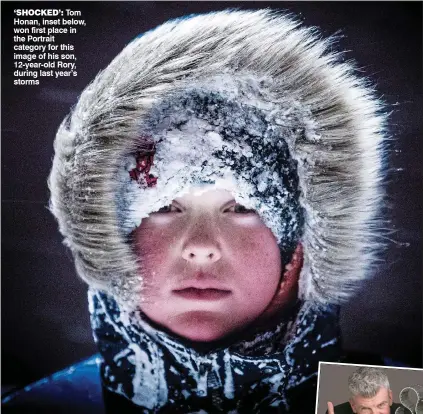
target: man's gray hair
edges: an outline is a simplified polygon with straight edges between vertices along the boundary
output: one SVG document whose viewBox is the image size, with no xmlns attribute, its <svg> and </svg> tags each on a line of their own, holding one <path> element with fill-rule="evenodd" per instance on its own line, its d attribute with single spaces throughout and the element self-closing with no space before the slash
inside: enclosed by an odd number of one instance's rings
<svg viewBox="0 0 423 414">
<path fill-rule="evenodd" d="M 389 381 L 387 375 L 380 369 L 369 367 L 360 367 L 349 377 L 348 381 L 348 385 L 351 396 L 355 396 L 359 395 L 365 398 L 372 398 L 377 394 L 381 387 L 383 387 L 389 390 L 390 388 Z"/>
</svg>

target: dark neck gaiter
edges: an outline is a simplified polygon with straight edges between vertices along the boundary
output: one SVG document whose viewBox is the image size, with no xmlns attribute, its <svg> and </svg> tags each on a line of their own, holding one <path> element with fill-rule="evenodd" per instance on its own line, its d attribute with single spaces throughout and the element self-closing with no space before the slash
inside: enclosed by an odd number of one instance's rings
<svg viewBox="0 0 423 414">
<path fill-rule="evenodd" d="M 234 413 L 252 413 L 271 412 L 301 414 L 296 407 L 298 394 L 305 400 L 304 384 L 314 385 L 319 361 L 336 361 L 339 357 L 338 309 L 334 306 L 322 311 L 307 303 L 299 304 L 298 311 L 267 331 L 257 332 L 249 338 L 244 337 L 231 345 L 217 347 L 211 350 L 201 350 L 169 333 L 157 329 L 137 312 L 128 313 L 120 310 L 114 299 L 102 292 L 90 289 L 88 293 L 93 334 L 103 360 L 101 364 L 101 376 L 105 392 L 115 396 L 126 407 L 131 407 L 134 413 L 213 413 L 217 412 Z M 314 396 L 313 401 L 307 401 L 314 408 L 315 390 L 309 394 Z"/>
</svg>

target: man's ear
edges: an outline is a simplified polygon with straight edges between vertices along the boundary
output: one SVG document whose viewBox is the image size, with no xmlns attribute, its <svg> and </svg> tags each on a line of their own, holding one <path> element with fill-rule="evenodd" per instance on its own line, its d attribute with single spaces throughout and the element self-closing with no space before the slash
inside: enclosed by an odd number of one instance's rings
<svg viewBox="0 0 423 414">
<path fill-rule="evenodd" d="M 391 406 L 393 402 L 393 397 L 392 390 L 390 390 L 388 391 L 389 399 L 389 405 Z"/>
<path fill-rule="evenodd" d="M 356 408 L 355 403 L 352 397 L 351 399 L 350 397 L 349 402 L 353 412 L 356 413 Z"/>
</svg>

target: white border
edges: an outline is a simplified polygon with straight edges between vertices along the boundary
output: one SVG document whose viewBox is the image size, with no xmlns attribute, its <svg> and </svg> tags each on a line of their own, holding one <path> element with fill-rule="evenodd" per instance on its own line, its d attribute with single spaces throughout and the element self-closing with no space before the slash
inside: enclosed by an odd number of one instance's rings
<svg viewBox="0 0 423 414">
<path fill-rule="evenodd" d="M 375 365 L 362 364 L 344 363 L 329 362 L 323 361 L 319 361 L 318 376 L 317 386 L 316 393 L 316 397 L 315 414 L 318 414 L 319 393 L 320 387 L 320 372 L 321 364 L 335 365 L 356 366 L 361 367 L 359 366 L 372 367 L 384 369 L 396 369 L 411 370 L 422 371 L 423 374 L 423 368 L 400 367 L 391 366 Z"/>
</svg>

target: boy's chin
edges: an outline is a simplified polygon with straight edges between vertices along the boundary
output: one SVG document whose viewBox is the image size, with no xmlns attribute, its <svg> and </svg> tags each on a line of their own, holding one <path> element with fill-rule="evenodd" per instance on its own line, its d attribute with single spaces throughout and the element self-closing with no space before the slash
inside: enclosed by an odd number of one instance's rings
<svg viewBox="0 0 423 414">
<path fill-rule="evenodd" d="M 188 340 L 196 342 L 211 342 L 219 340 L 224 337 L 226 333 L 217 332 L 213 330 L 205 329 L 200 329 L 193 327 L 193 329 L 182 329 L 178 332 L 174 332 L 180 336 Z"/>
<path fill-rule="evenodd" d="M 173 319 L 170 328 L 171 331 L 180 336 L 191 341 L 200 342 L 208 342 L 217 341 L 229 335 L 234 329 L 233 321 L 229 318 L 222 315 L 217 315 L 210 312 L 197 311 L 195 312 L 190 312 L 180 315 Z"/>
</svg>

